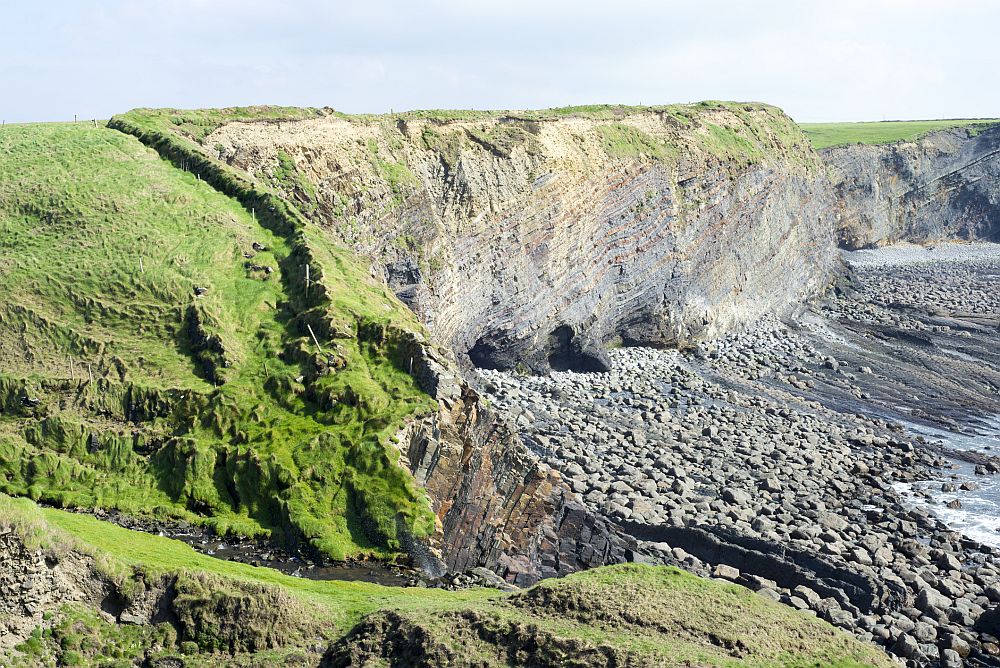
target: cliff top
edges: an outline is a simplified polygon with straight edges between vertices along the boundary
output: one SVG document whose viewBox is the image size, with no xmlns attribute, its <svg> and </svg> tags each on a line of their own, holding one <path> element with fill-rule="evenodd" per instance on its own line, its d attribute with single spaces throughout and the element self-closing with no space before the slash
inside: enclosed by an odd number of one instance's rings
<svg viewBox="0 0 1000 668">
<path fill-rule="evenodd" d="M 828 123 L 803 123 L 799 124 L 815 149 L 820 149 L 851 144 L 883 144 L 904 141 L 912 141 L 931 132 L 962 127 L 967 127 L 971 133 L 991 124 L 1000 123 L 1000 119 L 943 119 L 935 120 Z"/>
<path fill-rule="evenodd" d="M 784 115 L 780 108 L 757 102 L 713 101 L 682 104 L 652 105 L 626 105 L 604 104 L 578 105 L 535 110 L 493 110 L 451 109 L 413 110 L 380 114 L 348 114 L 329 107 L 318 108 L 263 105 L 209 109 L 139 108 L 122 115 L 134 123 L 161 128 L 164 117 L 179 130 L 199 142 L 224 124 L 232 122 L 275 121 L 291 121 L 330 116 L 361 123 L 424 119 L 441 123 L 498 119 L 531 120 L 539 121 L 578 118 L 613 121 L 624 117 L 647 113 L 665 114 L 684 122 L 701 112 L 708 110 L 758 110 Z"/>
</svg>

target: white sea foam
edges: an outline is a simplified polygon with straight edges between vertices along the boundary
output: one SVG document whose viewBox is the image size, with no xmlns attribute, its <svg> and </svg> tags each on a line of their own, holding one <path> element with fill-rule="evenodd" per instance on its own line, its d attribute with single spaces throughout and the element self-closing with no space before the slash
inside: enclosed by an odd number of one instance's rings
<svg viewBox="0 0 1000 668">
<path fill-rule="evenodd" d="M 919 483 L 897 483 L 894 487 L 908 505 L 921 508 L 929 512 L 954 530 L 985 545 L 1000 547 L 1000 484 L 996 481 L 994 476 L 989 479 L 978 476 L 972 481 L 982 485 L 979 489 L 972 491 L 959 491 L 948 493 L 940 491 L 942 482 L 958 484 L 972 477 L 960 476 L 959 480 L 944 479 Z M 957 499 L 962 506 L 956 509 L 948 508 L 947 503 Z M 923 489 L 929 491 L 932 497 L 931 501 L 915 491 Z"/>
<path fill-rule="evenodd" d="M 953 529 L 985 545 L 1000 547 L 1000 475 L 974 475 L 974 466 L 967 463 L 956 462 L 956 470 L 929 481 L 913 483 L 897 483 L 894 487 L 908 505 L 919 507 L 931 513 Z M 943 442 L 948 446 L 956 450 L 970 450 L 995 454 L 1000 454 L 1000 416 L 990 416 L 980 420 L 976 435 L 957 434 L 916 425 L 907 425 L 912 431 Z M 940 489 L 945 482 L 956 486 L 956 492 L 944 492 Z M 973 490 L 962 490 L 957 488 L 963 483 L 973 483 L 977 488 Z M 946 504 L 957 499 L 960 508 L 948 508 Z"/>
</svg>

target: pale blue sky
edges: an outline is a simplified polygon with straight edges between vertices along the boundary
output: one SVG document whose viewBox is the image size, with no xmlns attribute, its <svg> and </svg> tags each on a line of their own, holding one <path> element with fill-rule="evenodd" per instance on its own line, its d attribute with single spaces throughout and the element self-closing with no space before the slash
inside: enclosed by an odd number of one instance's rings
<svg viewBox="0 0 1000 668">
<path fill-rule="evenodd" d="M 284 0 L 2 0 L 0 7 L 0 119 L 18 121 L 104 117 L 139 106 L 205 107 L 263 103 L 333 107 L 351 113 L 425 108 L 533 108 L 602 102 L 646 104 L 716 99 L 759 100 L 779 105 L 799 121 L 1000 116 L 1000 55 L 996 35 L 1000 21 L 1000 2 L 989 0 L 840 0 L 834 2 L 702 0 L 504 0 L 356 1 Z"/>
</svg>

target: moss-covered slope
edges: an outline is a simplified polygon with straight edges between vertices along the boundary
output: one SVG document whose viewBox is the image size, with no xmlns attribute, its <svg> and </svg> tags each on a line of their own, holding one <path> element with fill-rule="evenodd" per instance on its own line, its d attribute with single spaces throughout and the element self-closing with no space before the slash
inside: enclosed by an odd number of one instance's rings
<svg viewBox="0 0 1000 668">
<path fill-rule="evenodd" d="M 399 466 L 389 440 L 409 416 L 429 411 L 434 405 L 392 360 L 399 332 L 420 330 L 412 315 L 343 250 L 305 243 L 309 231 L 265 201 L 256 212 L 116 130 L 84 124 L 6 126 L 0 133 L 0 354 L 0 490 L 64 506 L 106 507 L 205 522 L 221 531 L 277 535 L 291 541 L 302 537 L 330 556 L 398 551 L 404 534 L 427 535 L 434 527 L 426 499 Z M 311 269 L 309 289 L 304 279 L 306 265 Z"/>
</svg>

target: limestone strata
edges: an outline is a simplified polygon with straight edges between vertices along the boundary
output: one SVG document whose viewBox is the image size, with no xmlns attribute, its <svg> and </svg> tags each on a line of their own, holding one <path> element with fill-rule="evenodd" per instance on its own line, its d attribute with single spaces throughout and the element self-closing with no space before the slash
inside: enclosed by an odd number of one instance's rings
<svg viewBox="0 0 1000 668">
<path fill-rule="evenodd" d="M 878 246 L 904 239 L 916 241 L 934 241 L 951 238 L 997 240 L 1000 230 L 1000 125 L 986 128 L 961 128 L 931 133 L 916 141 L 884 145 L 852 145 L 822 150 L 821 155 L 830 168 L 830 175 L 837 193 L 841 216 L 841 241 L 847 248 Z"/>
<path fill-rule="evenodd" d="M 414 338 L 411 352 L 402 352 L 415 361 L 414 374 L 427 391 L 439 399 L 439 412 L 411 426 L 402 442 L 405 459 L 418 482 L 426 488 L 441 525 L 433 544 L 447 569 L 457 572 L 484 565 L 521 587 L 543 578 L 567 574 L 584 568 L 633 560 L 636 542 L 585 507 L 560 474 L 543 463 L 526 448 L 513 426 L 497 412 L 489 409 L 461 377 L 454 362 L 445 354 Z M 434 560 L 415 544 L 408 549 L 426 570 L 434 571 Z"/>
<path fill-rule="evenodd" d="M 782 313 L 827 283 L 834 263 L 833 195 L 822 166 L 797 127 L 779 109 L 757 104 L 706 104 L 655 109 L 605 111 L 595 116 L 538 112 L 522 115 L 343 117 L 334 115 L 289 123 L 227 123 L 204 141 L 228 161 L 280 190 L 334 235 L 371 259 L 375 268 L 428 325 L 434 338 L 480 366 L 508 369 L 522 363 L 539 372 L 554 368 L 605 369 L 602 345 L 615 340 L 647 344 L 680 344 L 717 335 L 772 313 Z"/>
</svg>

